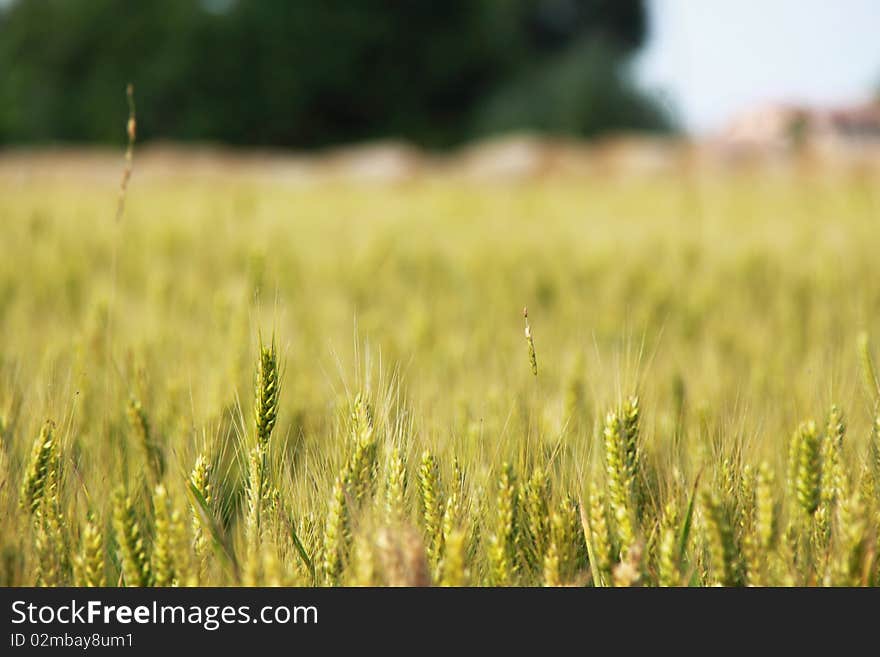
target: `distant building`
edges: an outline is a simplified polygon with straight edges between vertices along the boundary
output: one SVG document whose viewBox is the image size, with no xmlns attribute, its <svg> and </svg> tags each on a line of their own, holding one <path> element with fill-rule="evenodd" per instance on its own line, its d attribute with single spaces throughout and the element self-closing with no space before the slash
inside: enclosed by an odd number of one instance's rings
<svg viewBox="0 0 880 657">
<path fill-rule="evenodd" d="M 748 111 L 734 118 L 719 136 L 719 141 L 726 147 L 774 151 L 784 151 L 796 149 L 801 146 L 838 147 L 859 147 L 866 144 L 880 146 L 880 102 L 861 105 L 826 109 L 793 104 L 775 104 Z"/>
</svg>

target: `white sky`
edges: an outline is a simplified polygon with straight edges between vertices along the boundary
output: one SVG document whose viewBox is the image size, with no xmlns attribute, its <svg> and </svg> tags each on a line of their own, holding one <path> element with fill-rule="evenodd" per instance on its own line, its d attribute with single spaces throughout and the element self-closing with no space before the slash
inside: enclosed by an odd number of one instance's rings
<svg viewBox="0 0 880 657">
<path fill-rule="evenodd" d="M 662 92 L 686 129 L 699 133 L 715 130 L 736 112 L 764 102 L 795 100 L 824 105 L 864 100 L 880 90 L 880 0 L 649 0 L 651 35 L 635 66 L 636 78 L 649 89 Z"/>
</svg>

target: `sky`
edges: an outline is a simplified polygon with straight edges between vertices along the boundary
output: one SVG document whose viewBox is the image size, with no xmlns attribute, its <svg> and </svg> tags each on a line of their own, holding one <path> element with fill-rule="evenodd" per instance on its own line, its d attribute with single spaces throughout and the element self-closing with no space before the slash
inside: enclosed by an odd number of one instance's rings
<svg viewBox="0 0 880 657">
<path fill-rule="evenodd" d="M 636 77 L 646 88 L 659 93 L 686 130 L 703 135 L 719 129 L 736 113 L 768 102 L 795 101 L 824 106 L 861 102 L 880 92 L 880 0 L 648 0 L 651 25 L 650 39 L 634 64 Z"/>
</svg>

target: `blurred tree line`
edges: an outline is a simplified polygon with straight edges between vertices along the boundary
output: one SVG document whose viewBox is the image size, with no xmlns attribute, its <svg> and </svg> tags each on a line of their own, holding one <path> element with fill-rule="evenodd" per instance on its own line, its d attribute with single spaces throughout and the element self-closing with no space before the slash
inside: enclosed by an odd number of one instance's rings
<svg viewBox="0 0 880 657">
<path fill-rule="evenodd" d="M 135 82 L 141 138 L 212 140 L 238 144 L 308 147 L 388 136 L 406 137 L 427 146 L 440 147 L 505 129 L 530 128 L 565 134 L 590 135 L 607 129 L 661 129 L 667 126 L 666 115 L 628 80 L 626 61 L 646 37 L 646 16 L 642 0 L 409 0 L 397 3 L 379 0 L 11 0 L 0 11 L 0 144 L 60 140 L 119 141 L 126 111 L 124 88 L 128 81 Z"/>
</svg>

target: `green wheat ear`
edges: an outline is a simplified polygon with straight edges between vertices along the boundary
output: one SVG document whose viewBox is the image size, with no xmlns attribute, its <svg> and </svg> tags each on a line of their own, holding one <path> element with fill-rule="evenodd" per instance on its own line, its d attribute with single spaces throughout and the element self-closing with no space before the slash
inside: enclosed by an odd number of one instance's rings
<svg viewBox="0 0 880 657">
<path fill-rule="evenodd" d="M 814 422 L 810 421 L 800 425 L 796 437 L 798 442 L 795 484 L 798 504 L 801 510 L 806 516 L 813 516 L 819 505 L 821 492 L 820 488 L 821 480 L 821 448 L 819 434 Z"/>
<path fill-rule="evenodd" d="M 607 517 L 606 498 L 603 489 L 594 482 L 591 482 L 589 493 L 589 513 L 581 506 L 582 524 L 589 554 L 589 562 L 594 586 L 606 586 L 609 582 L 613 558 L 614 548 Z"/>
<path fill-rule="evenodd" d="M 492 580 L 497 585 L 506 585 L 510 584 L 517 568 L 516 558 L 517 526 L 518 507 L 519 503 L 517 492 L 515 471 L 510 464 L 505 463 L 502 467 L 497 489 L 496 518 L 495 531 L 490 537 L 488 557 L 489 557 Z"/>
<path fill-rule="evenodd" d="M 341 576 L 348 545 L 350 541 L 350 523 L 343 472 L 336 478 L 327 512 L 322 545 L 323 556 L 322 567 L 325 585 L 337 585 Z"/>
<path fill-rule="evenodd" d="M 837 551 L 829 573 L 831 581 L 827 582 L 835 586 L 856 586 L 865 584 L 863 578 L 870 573 L 865 562 L 873 557 L 870 547 L 870 535 L 868 531 L 868 513 L 867 508 L 861 497 L 860 492 L 856 491 L 851 497 L 841 500 L 838 517 L 837 536 Z"/>
<path fill-rule="evenodd" d="M 104 547 L 103 534 L 94 516 L 90 513 L 83 529 L 81 541 L 82 545 L 79 559 L 80 585 L 87 587 L 102 587 L 106 585 Z"/>
<path fill-rule="evenodd" d="M 63 582 L 63 577 L 57 551 L 51 529 L 45 521 L 45 515 L 38 511 L 36 515 L 36 521 L 33 528 L 34 538 L 34 550 L 36 558 L 35 576 L 36 586 L 49 587 L 61 586 Z"/>
<path fill-rule="evenodd" d="M 769 463 L 762 461 L 758 471 L 755 496 L 755 531 L 758 542 L 758 546 L 762 552 L 767 553 L 771 551 L 775 544 L 777 529 L 776 507 L 774 497 L 775 475 Z"/>
<path fill-rule="evenodd" d="M 550 480 L 544 469 L 538 466 L 533 471 L 531 476 L 522 489 L 523 531 L 518 534 L 521 551 L 527 563 L 534 569 L 544 564 L 544 557 L 550 543 L 550 529 L 551 525 L 550 510 Z M 557 559 L 559 547 L 557 544 Z"/>
<path fill-rule="evenodd" d="M 255 377 L 254 421 L 255 431 L 255 442 L 249 450 L 247 463 L 248 471 L 246 490 L 247 511 L 245 526 L 246 542 L 248 549 L 246 564 L 249 578 L 254 581 L 260 578 L 259 570 L 264 550 L 260 549 L 264 528 L 264 511 L 275 508 L 274 502 L 277 497 L 277 491 L 270 480 L 270 439 L 277 420 L 280 383 L 276 346 L 274 336 L 269 345 L 265 346 L 260 338 L 259 352 Z"/>
<path fill-rule="evenodd" d="M 557 543 L 552 539 L 544 555 L 543 564 L 543 585 L 549 587 L 557 587 L 562 585 L 562 578 L 560 570 L 560 564 L 559 549 Z M 557 516 L 554 514 L 551 522 L 556 520 Z"/>
<path fill-rule="evenodd" d="M 146 461 L 151 484 L 155 485 L 161 481 L 164 474 L 165 465 L 163 455 L 159 445 L 155 442 L 147 415 L 140 401 L 134 397 L 131 397 L 127 407 L 129 422 Z"/>
<path fill-rule="evenodd" d="M 62 507 L 59 486 L 60 470 L 57 454 L 52 456 L 53 464 L 49 467 L 39 504 L 32 516 L 36 551 L 38 556 L 37 579 L 42 586 L 58 586 L 69 582 L 72 569 L 71 548 L 68 529 Z"/>
<path fill-rule="evenodd" d="M 372 410 L 364 395 L 358 394 L 355 399 L 352 412 L 351 423 L 351 451 L 346 468 L 346 490 L 357 505 L 372 497 L 375 491 L 378 472 L 378 445 L 375 435 Z"/>
<path fill-rule="evenodd" d="M 525 337 L 527 342 L 529 359 L 530 364 L 533 375 L 537 378 L 538 372 L 538 367 L 537 363 L 535 345 L 528 318 L 528 312 L 527 308 L 522 309 L 525 322 Z"/>
<path fill-rule="evenodd" d="M 385 483 L 385 509 L 387 522 L 391 525 L 395 525 L 401 522 L 405 516 L 406 467 L 399 448 L 394 446 L 388 459 Z"/>
<path fill-rule="evenodd" d="M 267 347 L 260 340 L 257 368 L 255 379 L 255 398 L 254 407 L 255 429 L 257 443 L 263 451 L 268 449 L 269 441 L 277 419 L 279 397 L 280 393 L 280 381 L 277 354 L 274 336 Z"/>
<path fill-rule="evenodd" d="M 543 565 L 543 578 L 545 586 L 561 586 L 570 582 L 578 568 L 578 561 L 585 557 L 581 548 L 583 544 L 583 537 L 577 505 L 572 498 L 565 496 L 560 502 L 557 510 L 552 511 L 549 520 L 549 542 L 544 552 Z"/>
<path fill-rule="evenodd" d="M 439 468 L 435 456 L 428 450 L 424 450 L 419 469 L 419 484 L 425 541 L 429 562 L 432 568 L 438 564 L 442 548 L 442 521 L 444 504 L 440 481 Z"/>
<path fill-rule="evenodd" d="M 178 549 L 177 540 L 180 533 L 178 526 L 180 522 L 179 514 L 173 509 L 172 503 L 166 488 L 162 483 L 155 487 L 153 494 L 153 503 L 155 532 L 152 557 L 153 585 L 161 587 L 171 586 L 179 582 L 182 568 L 176 562 Z"/>
<path fill-rule="evenodd" d="M 445 536 L 443 557 L 440 567 L 440 585 L 450 587 L 466 586 L 468 582 L 468 570 L 466 566 L 466 555 L 467 535 L 462 529 L 453 529 Z"/>
<path fill-rule="evenodd" d="M 604 429 L 604 445 L 606 476 L 610 509 L 619 544 L 621 556 L 636 543 L 636 528 L 641 496 L 639 485 L 640 468 L 639 457 L 639 410 L 638 397 L 632 396 L 619 409 L 607 413 Z"/>
<path fill-rule="evenodd" d="M 209 538 L 211 529 L 205 525 L 205 521 L 197 506 L 197 502 L 192 500 L 191 505 L 192 542 L 196 566 L 195 573 L 197 581 L 201 582 L 206 575 L 210 548 Z M 190 485 L 197 491 L 208 507 L 208 511 L 212 509 L 213 493 L 211 479 L 211 464 L 204 454 L 198 454 L 193 469 L 190 475 Z"/>
<path fill-rule="evenodd" d="M 120 555 L 125 586 L 140 587 L 150 586 L 152 579 L 146 543 L 141 525 L 131 497 L 123 488 L 118 488 L 115 492 L 113 498 L 113 524 Z"/>
<path fill-rule="evenodd" d="M 559 566 L 561 578 L 564 584 L 571 582 L 579 571 L 586 569 L 588 558 L 587 548 L 581 523 L 579 503 L 569 494 L 563 497 L 559 502 L 554 516 L 556 521 L 551 520 L 551 538 L 557 547 L 560 562 Z"/>
<path fill-rule="evenodd" d="M 38 437 L 33 445 L 30 461 L 22 485 L 20 499 L 21 506 L 32 514 L 37 512 L 51 484 L 53 469 L 57 467 L 57 452 L 54 437 L 54 423 L 50 420 L 44 424 Z"/>
<path fill-rule="evenodd" d="M 453 482 L 444 508 L 441 526 L 441 542 L 444 554 L 447 548 L 447 538 L 457 530 L 461 530 L 465 524 L 468 510 L 466 504 L 465 495 L 464 472 L 457 458 L 453 457 Z"/>
<path fill-rule="evenodd" d="M 664 508 L 661 523 L 661 529 L 658 560 L 658 582 L 661 587 L 677 587 L 682 585 L 682 577 L 677 546 L 677 536 L 678 508 L 673 502 L 669 502 Z"/>
<path fill-rule="evenodd" d="M 830 540 L 832 515 L 846 487 L 846 480 L 842 462 L 842 450 L 846 426 L 842 412 L 836 405 L 832 405 L 824 434 L 820 437 L 820 460 L 821 464 L 820 485 L 820 503 L 817 513 L 817 524 L 824 543 Z"/>
<path fill-rule="evenodd" d="M 708 546 L 711 559 L 711 570 L 716 583 L 722 586 L 738 586 L 742 584 L 741 565 L 739 561 L 739 552 L 735 542 L 734 533 L 727 507 L 716 493 L 704 489 L 701 499 L 703 507 Z"/>
</svg>

